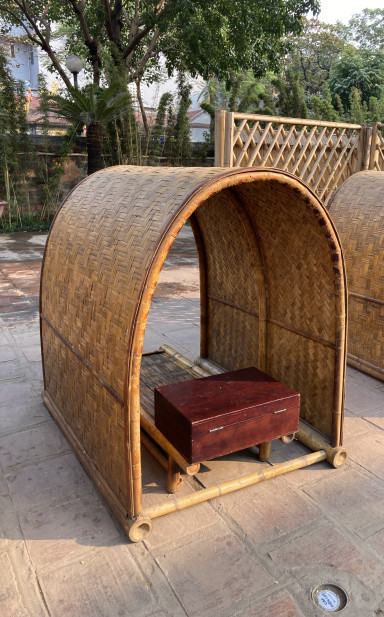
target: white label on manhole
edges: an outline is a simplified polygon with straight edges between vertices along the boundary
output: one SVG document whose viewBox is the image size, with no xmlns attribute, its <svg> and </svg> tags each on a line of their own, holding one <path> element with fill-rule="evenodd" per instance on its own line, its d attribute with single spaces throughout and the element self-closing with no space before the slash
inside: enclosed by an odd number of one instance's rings
<svg viewBox="0 0 384 617">
<path fill-rule="evenodd" d="M 340 605 L 340 600 L 337 595 L 333 591 L 329 590 L 322 590 L 317 594 L 317 599 L 319 606 L 325 610 L 329 611 L 333 611 L 337 609 Z"/>
</svg>

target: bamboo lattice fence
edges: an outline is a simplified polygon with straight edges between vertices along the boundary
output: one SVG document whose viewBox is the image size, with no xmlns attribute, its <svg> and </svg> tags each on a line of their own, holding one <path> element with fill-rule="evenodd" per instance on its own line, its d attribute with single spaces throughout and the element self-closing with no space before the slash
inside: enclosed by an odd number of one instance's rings
<svg viewBox="0 0 384 617">
<path fill-rule="evenodd" d="M 323 202 L 327 204 L 335 190 L 349 177 L 358 171 L 371 169 L 384 171 L 384 140 L 381 130 L 384 126 L 376 123 L 370 127 L 354 124 L 327 122 L 315 120 L 246 114 L 234 112 L 218 111 L 216 115 L 215 144 L 215 165 L 229 167 L 263 167 L 276 168 L 292 173 L 309 185 Z"/>
</svg>

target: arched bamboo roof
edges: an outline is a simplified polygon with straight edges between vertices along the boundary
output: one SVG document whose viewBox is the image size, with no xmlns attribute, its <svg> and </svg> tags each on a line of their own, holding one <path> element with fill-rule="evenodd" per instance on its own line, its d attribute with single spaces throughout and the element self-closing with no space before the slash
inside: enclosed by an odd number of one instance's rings
<svg viewBox="0 0 384 617">
<path fill-rule="evenodd" d="M 124 166 L 109 168 L 91 175 L 70 193 L 57 215 L 48 238 L 42 272 L 41 317 L 45 402 L 72 442 L 81 460 L 115 508 L 120 519 L 137 515 L 141 509 L 140 416 L 139 380 L 142 348 L 150 304 L 162 265 L 176 236 L 188 219 L 191 223 L 199 251 L 201 282 L 201 355 L 228 369 L 255 365 L 301 393 L 301 418 L 326 436 L 333 447 L 341 444 L 345 358 L 345 332 L 346 304 L 343 256 L 337 235 L 328 214 L 316 196 L 299 179 L 275 169 L 159 168 Z"/>
<path fill-rule="evenodd" d="M 362 171 L 353 175 L 341 185 L 330 202 L 329 209 L 341 239 L 345 253 L 349 299 L 348 358 L 350 364 L 371 375 L 384 381 L 384 171 Z"/>
</svg>

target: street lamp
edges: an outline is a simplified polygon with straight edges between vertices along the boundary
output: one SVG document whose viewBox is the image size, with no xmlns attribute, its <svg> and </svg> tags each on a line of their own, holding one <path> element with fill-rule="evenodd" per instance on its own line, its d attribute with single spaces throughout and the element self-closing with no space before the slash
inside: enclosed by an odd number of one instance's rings
<svg viewBox="0 0 384 617">
<path fill-rule="evenodd" d="M 66 58 L 66 65 L 68 69 L 73 75 L 74 83 L 74 87 L 78 89 L 78 84 L 77 77 L 78 73 L 83 69 L 83 63 L 81 59 L 77 56 L 75 55 L 71 55 Z"/>
</svg>

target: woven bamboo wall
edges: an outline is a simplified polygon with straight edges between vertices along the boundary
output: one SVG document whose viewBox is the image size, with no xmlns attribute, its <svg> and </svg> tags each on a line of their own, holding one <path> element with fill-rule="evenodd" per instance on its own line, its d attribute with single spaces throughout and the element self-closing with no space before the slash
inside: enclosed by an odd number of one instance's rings
<svg viewBox="0 0 384 617">
<path fill-rule="evenodd" d="M 349 178 L 339 189 L 330 203 L 329 210 L 338 230 L 345 252 L 349 298 L 348 358 L 352 365 L 384 381 L 384 171 L 363 171 Z"/>
<path fill-rule="evenodd" d="M 334 446 L 341 444 L 345 358 L 345 297 L 343 256 L 330 219 L 317 198 L 297 179 L 278 170 L 197 168 L 146 168 L 122 166 L 103 170 L 87 178 L 67 198 L 57 216 L 48 239 L 42 273 L 41 304 L 42 345 L 46 404 L 70 439 L 77 453 L 122 521 L 141 512 L 140 413 L 139 379 L 142 346 L 151 299 L 163 263 L 176 234 L 190 217 L 199 248 L 202 298 L 202 355 L 230 369 L 255 364 L 302 393 L 302 417 L 326 435 Z"/>
</svg>

